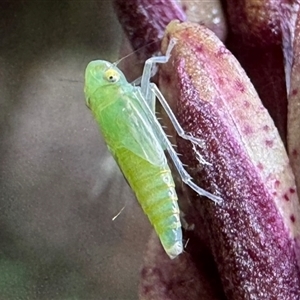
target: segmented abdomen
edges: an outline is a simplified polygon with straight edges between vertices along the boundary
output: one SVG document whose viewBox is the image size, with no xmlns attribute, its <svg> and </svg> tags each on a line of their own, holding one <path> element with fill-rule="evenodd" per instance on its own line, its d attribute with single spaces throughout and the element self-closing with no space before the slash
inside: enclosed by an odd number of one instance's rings
<svg viewBox="0 0 300 300">
<path fill-rule="evenodd" d="M 177 201 L 177 196 L 175 190 L 175 186 L 169 166 L 167 164 L 160 166 L 153 165 L 146 160 L 139 157 L 129 150 L 123 148 L 118 150 L 114 153 L 117 156 L 119 165 L 122 170 L 124 175 L 128 181 L 145 213 L 154 227 L 167 254 L 172 258 L 174 258 L 182 252 L 182 237 L 181 224 L 179 216 L 179 209 Z"/>
</svg>

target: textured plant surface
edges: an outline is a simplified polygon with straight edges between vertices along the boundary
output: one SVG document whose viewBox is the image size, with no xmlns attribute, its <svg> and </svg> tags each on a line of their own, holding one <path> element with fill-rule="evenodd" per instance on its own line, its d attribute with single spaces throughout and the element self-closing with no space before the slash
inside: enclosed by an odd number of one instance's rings
<svg viewBox="0 0 300 300">
<path fill-rule="evenodd" d="M 226 33 L 222 16 L 211 27 L 208 19 L 202 21 L 207 27 L 196 24 L 173 22 L 167 27 L 162 43 L 162 52 L 165 52 L 171 38 L 177 39 L 170 61 L 159 69 L 159 87 L 176 113 L 178 120 L 185 130 L 206 142 L 204 147 L 177 138 L 178 151 L 198 185 L 223 196 L 224 204 L 218 207 L 208 200 L 186 191 L 180 202 L 186 223 L 185 238 L 188 242 L 186 252 L 173 261 L 168 260 L 155 237 L 150 240 L 144 266 L 141 274 L 140 299 L 300 299 L 299 262 L 300 211 L 294 174 L 299 178 L 299 99 L 298 82 L 299 58 L 297 54 L 299 29 L 296 20 L 298 5 L 295 1 L 228 1 L 225 5 L 228 23 L 228 36 L 224 45 L 208 27 L 212 29 L 224 40 Z M 155 10 L 156 1 L 128 1 L 139 5 L 135 19 L 141 19 L 148 29 L 155 28 L 161 16 L 171 16 L 171 20 L 181 7 L 183 12 L 195 11 L 190 2 L 178 1 L 178 7 L 167 5 Z M 134 48 L 134 34 L 128 34 L 126 22 L 122 25 Z M 149 7 L 157 13 L 150 18 L 146 13 Z M 291 156 L 292 169 L 285 148 L 286 142 Z M 119 5 L 118 16 L 127 13 Z M 204 165 L 200 161 L 199 156 L 209 163 Z M 221 10 L 211 9 L 211 13 Z"/>
<path fill-rule="evenodd" d="M 295 32 L 295 38 L 293 46 L 294 50 L 293 61 L 291 73 L 291 85 L 289 91 L 290 91 L 288 100 L 288 149 L 291 163 L 296 179 L 298 191 L 300 187 L 300 126 L 300 95 L 299 91 L 300 81 L 300 55 L 299 57 L 300 49 L 300 18 L 298 14 Z"/>
</svg>

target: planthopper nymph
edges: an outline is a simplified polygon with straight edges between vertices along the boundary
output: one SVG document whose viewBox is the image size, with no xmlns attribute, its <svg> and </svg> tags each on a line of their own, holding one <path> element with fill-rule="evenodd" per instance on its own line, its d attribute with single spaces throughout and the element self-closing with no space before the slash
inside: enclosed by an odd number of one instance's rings
<svg viewBox="0 0 300 300">
<path fill-rule="evenodd" d="M 184 132 L 163 96 L 155 84 L 150 82 L 152 69 L 156 63 L 166 63 L 177 40 L 171 39 L 165 56 L 152 57 L 146 61 L 144 68 L 140 87 L 130 84 L 126 79 L 123 73 L 117 68 L 116 64 L 101 60 L 96 60 L 89 63 L 85 73 L 85 90 L 86 104 L 91 110 L 98 124 L 109 150 L 115 159 L 159 237 L 163 247 L 170 258 L 174 258 L 183 252 L 182 232 L 174 181 L 164 151 L 168 152 L 179 174 L 184 182 L 200 195 L 205 196 L 217 203 L 222 202 L 221 198 L 206 191 L 196 185 L 189 174 L 185 170 L 182 164 L 155 115 L 155 104 L 156 98 L 160 101 L 178 134 L 183 138 L 189 140 L 193 143 L 197 142 L 193 137 Z"/>
</svg>

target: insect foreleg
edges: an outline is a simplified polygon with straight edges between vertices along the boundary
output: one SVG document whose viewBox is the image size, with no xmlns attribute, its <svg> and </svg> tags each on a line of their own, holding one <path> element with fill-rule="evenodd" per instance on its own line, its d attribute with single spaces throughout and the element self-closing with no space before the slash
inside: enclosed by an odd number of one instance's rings
<svg viewBox="0 0 300 300">
<path fill-rule="evenodd" d="M 156 85 L 150 84 L 150 78 L 153 76 L 152 71 L 153 67 L 158 63 L 167 63 L 171 55 L 171 52 L 176 43 L 176 39 L 171 39 L 166 52 L 166 56 L 161 56 L 149 58 L 146 62 L 143 70 L 143 74 L 141 78 L 141 91 L 147 102 L 151 110 L 155 113 L 155 105 L 156 97 L 158 98 L 163 107 L 171 121 L 175 129 L 179 136 L 196 144 L 201 146 L 205 146 L 203 141 L 188 134 L 184 132 L 184 131 L 178 122 L 175 116 L 164 97 L 159 90 Z M 152 87 L 152 91 L 150 90 Z"/>
<path fill-rule="evenodd" d="M 149 58 L 145 63 L 141 80 L 141 91 L 148 105 L 153 112 L 155 112 L 155 96 L 153 96 L 153 94 L 150 89 L 150 78 L 154 75 L 153 73 L 153 69 L 156 65 L 158 63 L 165 63 L 169 61 L 170 55 L 171 52 L 176 43 L 176 39 L 171 39 L 167 49 L 166 54 L 165 56 L 160 56 Z"/>
<path fill-rule="evenodd" d="M 131 82 L 131 85 L 136 86 L 140 85 L 141 83 L 142 76 L 141 76 L 137 78 Z"/>
</svg>

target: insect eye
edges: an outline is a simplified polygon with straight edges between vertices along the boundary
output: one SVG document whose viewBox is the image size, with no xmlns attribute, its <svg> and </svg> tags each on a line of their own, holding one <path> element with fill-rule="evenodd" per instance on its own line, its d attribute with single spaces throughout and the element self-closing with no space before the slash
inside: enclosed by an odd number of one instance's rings
<svg viewBox="0 0 300 300">
<path fill-rule="evenodd" d="M 106 80 L 112 83 L 114 83 L 118 81 L 120 77 L 120 75 L 117 71 L 113 69 L 110 69 L 105 72 L 105 76 Z"/>
</svg>

